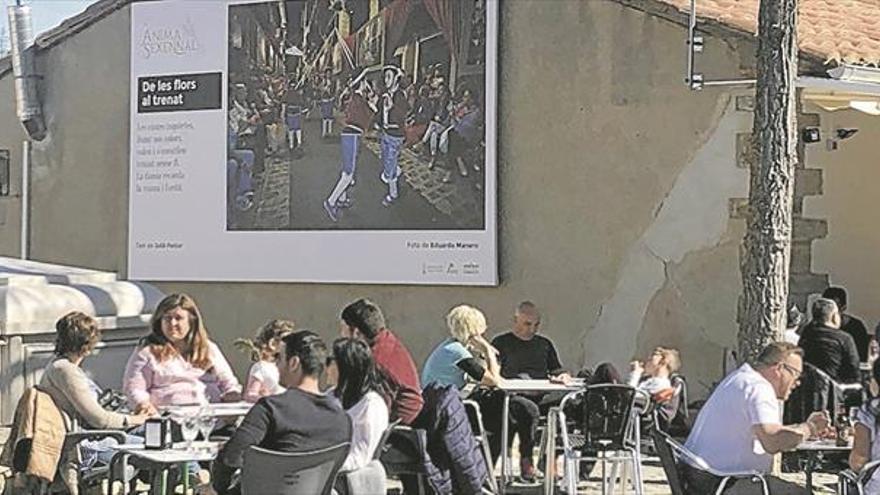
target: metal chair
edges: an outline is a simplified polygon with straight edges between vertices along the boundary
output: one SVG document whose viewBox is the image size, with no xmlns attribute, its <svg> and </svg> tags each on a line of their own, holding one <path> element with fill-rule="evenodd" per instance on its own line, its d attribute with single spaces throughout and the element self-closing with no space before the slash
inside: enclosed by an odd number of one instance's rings
<svg viewBox="0 0 880 495">
<path fill-rule="evenodd" d="M 603 491 L 610 483 L 612 490 L 618 466 L 624 462 L 631 462 L 633 469 L 633 488 L 638 495 L 643 493 L 641 466 L 640 439 L 638 420 L 640 409 L 636 407 L 638 402 L 647 403 L 647 397 L 636 389 L 627 385 L 604 384 L 587 387 L 585 390 L 568 394 L 561 403 L 558 412 L 567 476 L 568 493 L 576 493 L 577 469 L 579 462 L 586 460 L 595 460 L 602 464 L 602 475 Z M 574 418 L 575 430 L 580 430 L 580 434 L 570 433 L 564 411 L 566 403 L 578 396 L 582 397 L 581 414 L 579 418 Z M 606 477 L 606 462 L 613 461 L 611 478 Z M 615 455 L 609 456 L 610 451 Z"/>
<path fill-rule="evenodd" d="M 379 458 L 388 475 L 402 478 L 409 477 L 416 480 L 417 485 L 416 489 L 419 495 L 426 493 L 425 486 L 425 479 L 428 473 L 424 462 L 427 448 L 427 431 L 401 425 L 396 425 L 389 429 L 388 434 L 382 446 L 381 452 L 378 452 Z"/>
<path fill-rule="evenodd" d="M 762 484 L 763 495 L 770 495 L 768 486 L 763 474 L 758 472 L 726 473 L 711 468 L 705 460 L 688 450 L 665 433 L 655 427 L 652 432 L 656 449 L 671 489 L 673 495 L 686 495 L 678 470 L 678 464 L 685 461 L 691 466 L 720 478 L 721 482 L 715 492 L 716 495 L 721 495 L 729 485 L 743 479 Z"/>
<path fill-rule="evenodd" d="M 33 446 L 31 439 L 21 438 L 4 447 L 4 454 L 8 454 L 13 477 L 7 480 L 8 489 L 15 493 L 25 491 L 32 493 L 48 493 L 60 491 L 76 494 L 84 491 L 107 477 L 108 466 L 85 468 L 80 447 L 81 442 L 89 440 L 95 441 L 113 437 L 118 443 L 125 443 L 125 433 L 119 430 L 82 430 L 75 418 L 71 418 L 59 409 L 51 398 L 37 387 L 31 387 L 24 393 L 16 407 L 14 424 L 24 420 L 26 405 L 34 394 L 40 394 L 48 400 L 37 401 L 37 408 L 43 408 L 40 413 L 57 416 L 68 432 L 59 432 L 65 436 L 61 448 L 61 455 L 52 480 L 44 479 L 26 474 Z"/>
<path fill-rule="evenodd" d="M 492 493 L 499 493 L 499 491 L 496 480 L 494 476 L 494 469 L 491 452 L 488 440 L 488 434 L 485 429 L 480 408 L 477 402 L 470 400 L 463 400 L 464 405 L 475 437 L 480 444 L 486 464 L 489 475 L 488 480 Z"/>
<path fill-rule="evenodd" d="M 880 460 L 872 461 L 864 465 L 858 474 L 850 469 L 842 470 L 838 476 L 838 489 L 837 493 L 841 495 L 866 495 L 865 486 L 866 482 L 870 480 L 874 473 L 880 466 Z"/>
<path fill-rule="evenodd" d="M 278 452 L 255 446 L 250 447 L 245 453 L 241 477 L 242 495 L 293 495 L 306 493 L 328 495 L 332 492 L 336 476 L 348 453 L 350 446 L 349 441 L 325 448 L 302 452 Z"/>
</svg>

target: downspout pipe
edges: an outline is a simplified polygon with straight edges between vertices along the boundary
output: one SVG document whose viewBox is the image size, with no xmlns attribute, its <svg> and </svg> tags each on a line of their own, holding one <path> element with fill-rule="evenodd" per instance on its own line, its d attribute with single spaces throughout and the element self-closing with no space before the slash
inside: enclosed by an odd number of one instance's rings
<svg viewBox="0 0 880 495">
<path fill-rule="evenodd" d="M 13 68 L 17 115 L 29 137 L 34 140 L 39 141 L 46 137 L 46 128 L 38 92 L 38 81 L 40 77 L 36 74 L 34 59 L 35 49 L 31 10 L 30 6 L 19 4 L 7 7 L 7 11 L 10 28 L 11 56 Z"/>
</svg>

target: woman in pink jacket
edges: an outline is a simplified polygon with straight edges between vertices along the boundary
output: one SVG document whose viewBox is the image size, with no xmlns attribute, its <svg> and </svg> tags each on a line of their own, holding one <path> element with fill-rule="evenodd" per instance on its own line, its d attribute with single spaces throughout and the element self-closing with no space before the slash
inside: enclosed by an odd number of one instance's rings
<svg viewBox="0 0 880 495">
<path fill-rule="evenodd" d="M 218 346 L 209 339 L 199 311 L 193 299 L 185 294 L 172 294 L 163 299 L 157 307 L 151 321 L 152 333 L 143 339 L 141 346 L 134 351 L 127 364 L 123 384 L 124 391 L 132 407 L 139 413 L 155 414 L 159 408 L 173 405 L 198 404 L 212 402 L 241 400 L 241 386 Z"/>
</svg>

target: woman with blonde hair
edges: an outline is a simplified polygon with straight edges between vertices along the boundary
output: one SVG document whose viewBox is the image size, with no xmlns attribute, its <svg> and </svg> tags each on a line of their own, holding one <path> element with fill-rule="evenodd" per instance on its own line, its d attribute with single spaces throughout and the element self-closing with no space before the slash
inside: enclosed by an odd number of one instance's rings
<svg viewBox="0 0 880 495">
<path fill-rule="evenodd" d="M 188 294 L 171 294 L 163 299 L 156 308 L 151 321 L 151 332 L 134 352 L 127 363 L 122 387 L 135 412 L 155 413 L 162 406 L 225 401 L 236 401 L 241 399 L 241 387 L 230 366 L 217 345 L 209 339 L 202 317 L 194 300 Z"/>
<path fill-rule="evenodd" d="M 434 382 L 443 385 L 451 384 L 459 389 L 463 388 L 468 377 L 484 385 L 495 386 L 501 382 L 500 368 L 497 358 L 497 352 L 483 336 L 487 327 L 485 316 L 479 309 L 466 305 L 458 305 L 446 315 L 446 324 L 450 335 L 433 350 L 424 365 L 421 380 L 423 388 Z"/>
</svg>

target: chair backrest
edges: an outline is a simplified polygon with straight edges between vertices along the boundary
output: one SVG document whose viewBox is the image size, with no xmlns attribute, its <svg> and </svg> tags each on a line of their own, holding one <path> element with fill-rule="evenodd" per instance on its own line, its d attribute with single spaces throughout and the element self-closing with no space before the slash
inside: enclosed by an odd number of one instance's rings
<svg viewBox="0 0 880 495">
<path fill-rule="evenodd" d="M 374 460 L 379 460 L 386 449 L 387 448 L 388 440 L 394 429 L 399 425 L 400 425 L 402 420 L 399 418 L 389 424 L 385 431 L 383 433 L 374 451 L 372 458 Z"/>
<path fill-rule="evenodd" d="M 475 436 L 481 437 L 485 437 L 485 429 L 481 411 L 478 403 L 472 400 L 463 400 L 463 402 L 471 428 Z"/>
<path fill-rule="evenodd" d="M 425 474 L 425 463 L 427 444 L 427 430 L 413 428 L 406 426 L 398 425 L 392 428 L 380 456 L 380 460 L 389 475 L 410 474 Z"/>
<path fill-rule="evenodd" d="M 620 450 L 630 446 L 633 421 L 633 408 L 636 397 L 636 389 L 627 385 L 609 384 L 588 386 L 583 393 L 583 412 L 582 419 L 585 438 L 584 449 L 592 451 L 611 450 Z"/>
<path fill-rule="evenodd" d="M 652 436 L 654 441 L 655 449 L 660 459 L 662 466 L 667 478 L 672 495 L 685 495 L 685 493 L 678 473 L 677 460 L 672 448 L 674 440 L 666 434 L 655 427 L 652 431 Z"/>
<path fill-rule="evenodd" d="M 683 375 L 677 374 L 671 375 L 671 382 L 676 392 L 676 395 L 678 399 L 677 415 L 681 415 L 685 419 L 689 418 L 688 401 L 688 391 L 686 379 Z"/>
<path fill-rule="evenodd" d="M 332 492 L 335 478 L 349 451 L 350 443 L 347 442 L 317 450 L 300 452 L 278 452 L 254 446 L 250 447 L 245 454 L 242 472 L 242 495 L 293 495 L 306 493 L 328 495 Z"/>
</svg>

